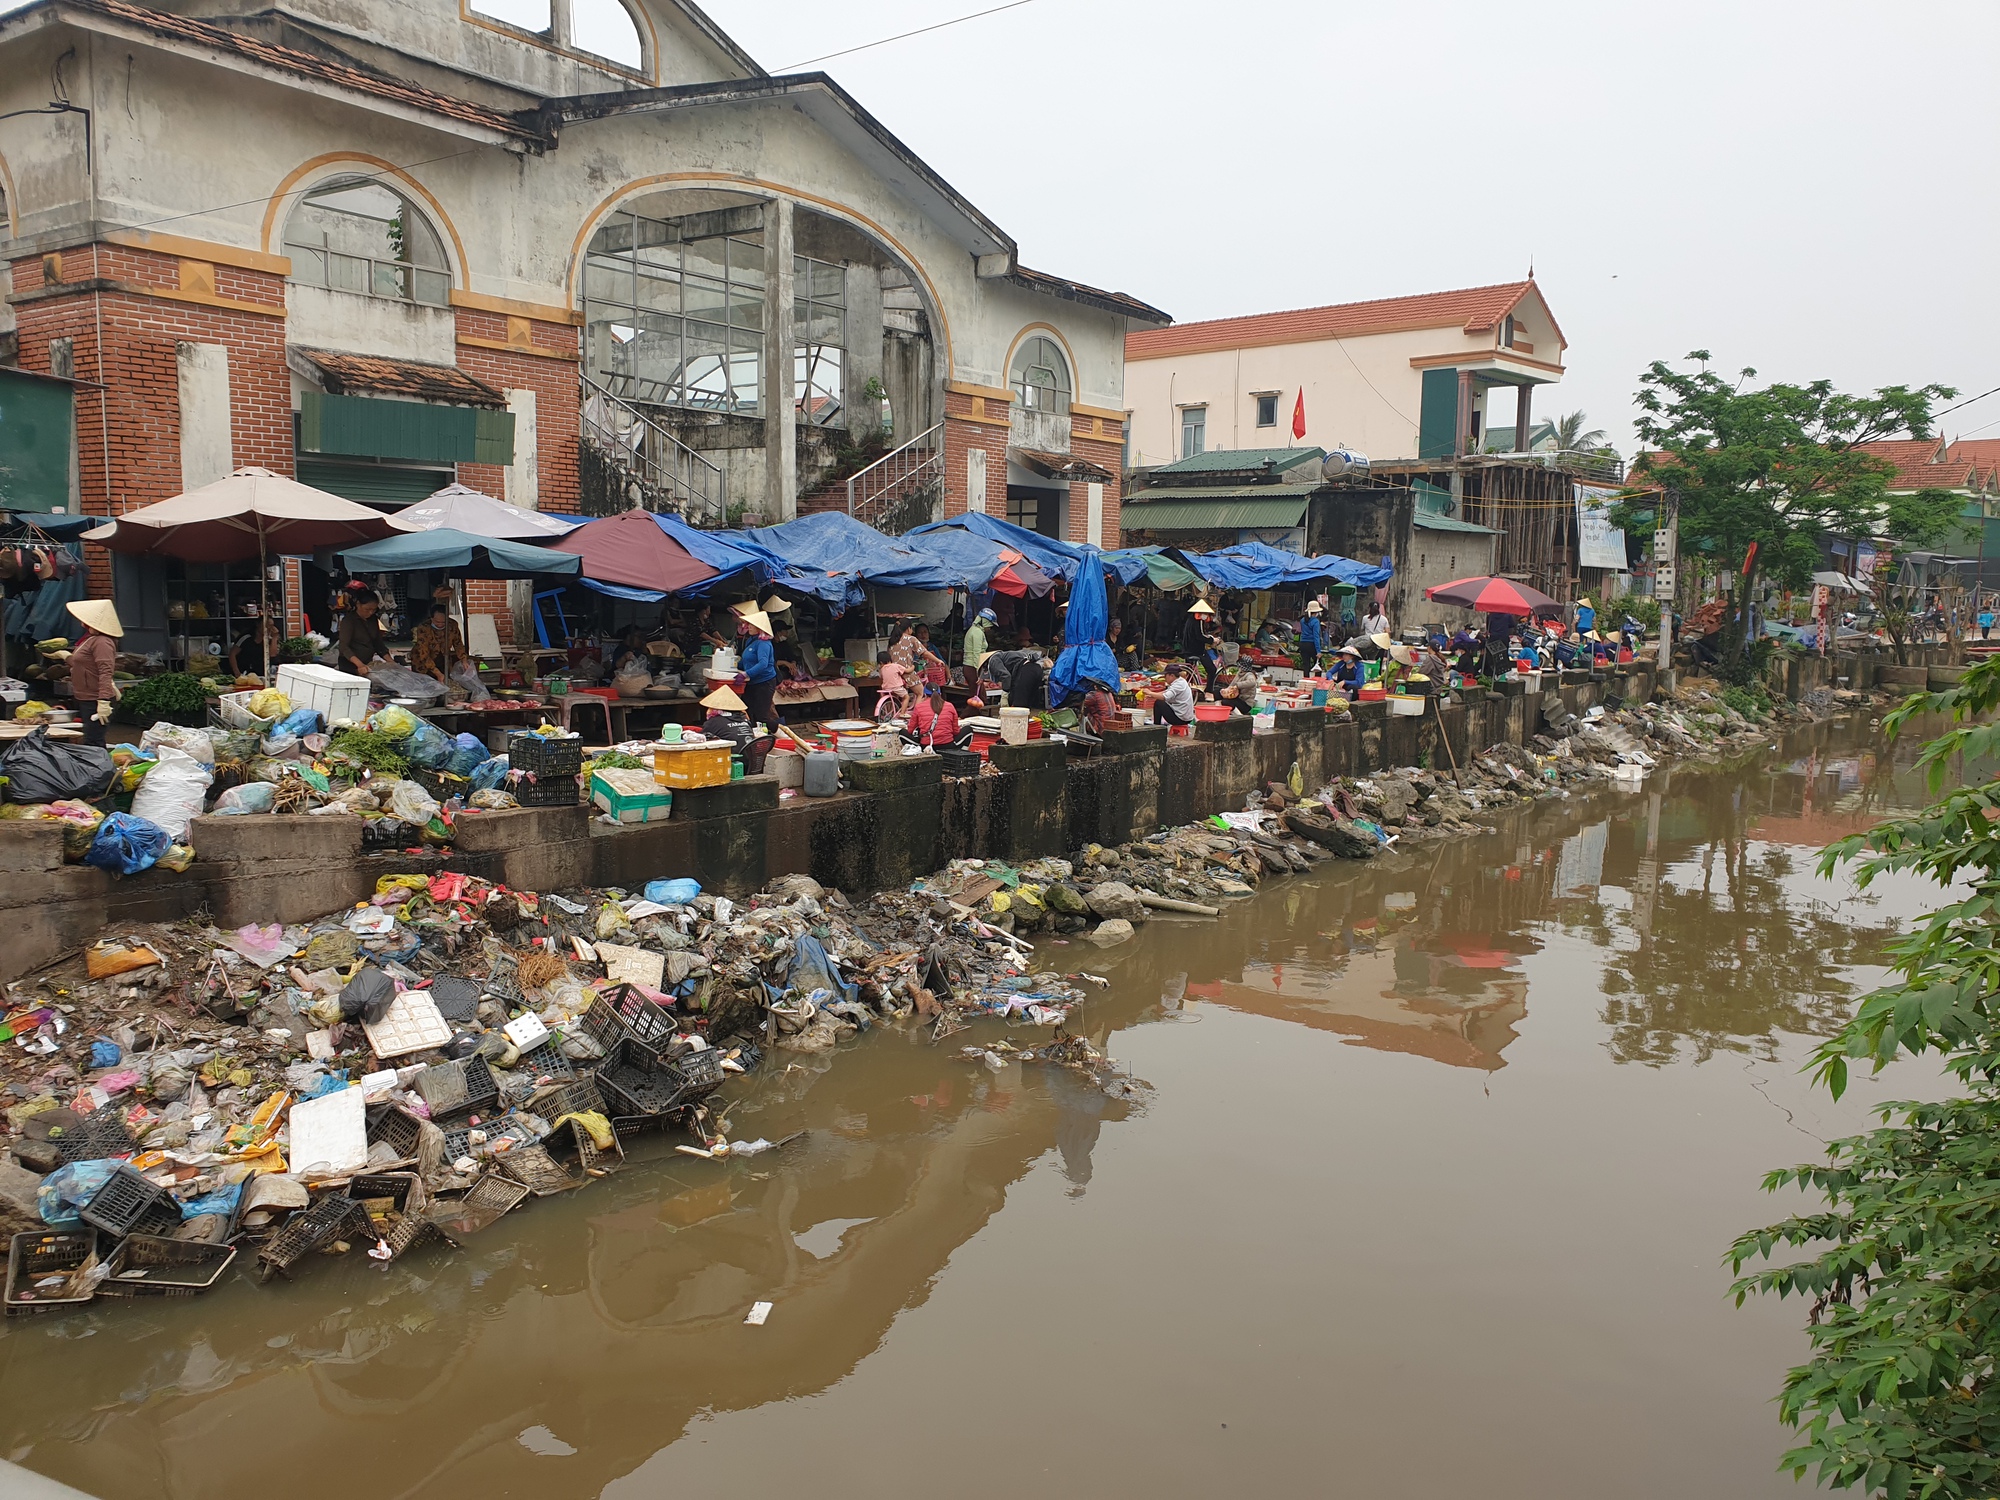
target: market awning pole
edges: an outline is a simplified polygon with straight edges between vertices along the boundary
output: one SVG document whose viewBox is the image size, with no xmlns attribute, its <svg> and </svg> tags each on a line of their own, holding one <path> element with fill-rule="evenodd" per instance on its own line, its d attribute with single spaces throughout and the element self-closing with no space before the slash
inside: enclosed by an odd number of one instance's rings
<svg viewBox="0 0 2000 1500">
<path fill-rule="evenodd" d="M 268 579 L 267 540 L 263 518 L 260 514 L 258 518 L 260 605 L 258 629 L 263 659 L 263 675 L 267 687 L 271 684 L 272 676 L 268 624 Z"/>
</svg>

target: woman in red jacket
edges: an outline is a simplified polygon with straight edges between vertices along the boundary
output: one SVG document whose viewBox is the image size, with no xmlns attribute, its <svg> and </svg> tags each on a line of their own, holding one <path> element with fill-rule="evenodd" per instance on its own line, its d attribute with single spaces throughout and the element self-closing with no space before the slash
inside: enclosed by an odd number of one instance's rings
<svg viewBox="0 0 2000 1500">
<path fill-rule="evenodd" d="M 959 732 L 959 721 L 955 706 L 942 696 L 937 685 L 926 685 L 924 696 L 909 715 L 909 731 L 921 746 L 949 745 L 955 741 Z"/>
</svg>

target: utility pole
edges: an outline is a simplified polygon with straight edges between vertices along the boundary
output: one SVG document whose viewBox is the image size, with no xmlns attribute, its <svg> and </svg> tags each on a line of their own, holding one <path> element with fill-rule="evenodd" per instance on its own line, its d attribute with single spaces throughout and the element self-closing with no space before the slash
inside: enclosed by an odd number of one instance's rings
<svg viewBox="0 0 2000 1500">
<path fill-rule="evenodd" d="M 1661 615 L 1658 649 L 1658 666 L 1663 674 L 1672 669 L 1674 630 L 1673 609 L 1677 579 L 1677 536 L 1679 501 L 1679 491 L 1670 484 L 1662 494 L 1654 539 L 1655 576 L 1653 593 L 1660 603 Z"/>
</svg>

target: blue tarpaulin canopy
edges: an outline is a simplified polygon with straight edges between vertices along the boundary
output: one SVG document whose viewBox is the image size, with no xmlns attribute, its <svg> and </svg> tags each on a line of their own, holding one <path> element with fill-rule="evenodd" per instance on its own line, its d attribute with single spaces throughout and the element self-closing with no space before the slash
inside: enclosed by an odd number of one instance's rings
<svg viewBox="0 0 2000 1500">
<path fill-rule="evenodd" d="M 978 512 L 967 512 L 944 521 L 913 529 L 901 539 L 905 546 L 918 547 L 921 539 L 954 529 L 1018 552 L 1051 578 L 1060 578 L 1074 585 L 1085 548 L 1034 532 Z M 1144 561 L 1134 553 L 1124 552 L 1109 555 L 1090 549 L 1101 565 L 1110 569 L 1121 583 L 1129 584 L 1147 577 Z"/>
<path fill-rule="evenodd" d="M 1094 680 L 1114 690 L 1120 682 L 1118 665 L 1105 640 L 1109 607 L 1100 552 L 1088 546 L 1081 549 L 1080 564 L 1064 623 L 1066 645 L 1058 657 L 1049 680 L 1049 703 L 1059 708 L 1087 682 Z"/>
<path fill-rule="evenodd" d="M 971 586 L 944 563 L 908 547 L 841 512 L 826 512 L 804 516 L 779 525 L 745 532 L 741 535 L 785 563 L 792 573 L 774 581 L 837 606 L 851 606 L 864 602 L 863 584 L 929 590 Z"/>
<path fill-rule="evenodd" d="M 706 531 L 691 526 L 675 514 L 654 514 L 653 519 L 670 538 L 701 562 L 715 569 L 719 577 L 683 592 L 699 596 L 722 584 L 762 584 L 787 573 L 788 564 L 744 531 Z"/>
<path fill-rule="evenodd" d="M 1389 581 L 1394 571 L 1388 566 L 1371 566 L 1331 554 L 1307 557 L 1277 549 L 1260 542 L 1252 541 L 1207 553 L 1171 549 L 1169 554 L 1209 584 L 1226 590 L 1251 591 L 1298 587 L 1326 580 L 1356 589 L 1373 588 Z"/>
<path fill-rule="evenodd" d="M 479 536 L 449 528 L 396 535 L 338 552 L 349 568 L 358 572 L 442 571 L 469 578 L 500 579 L 578 575 L 583 559 L 574 554 L 528 544 Z"/>
</svg>

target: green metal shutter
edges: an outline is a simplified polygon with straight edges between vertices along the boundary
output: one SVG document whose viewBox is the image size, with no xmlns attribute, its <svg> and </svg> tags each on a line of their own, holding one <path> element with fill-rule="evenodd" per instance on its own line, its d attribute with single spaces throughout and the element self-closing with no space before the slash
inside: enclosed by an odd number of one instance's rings
<svg viewBox="0 0 2000 1500">
<path fill-rule="evenodd" d="M 313 390 L 302 393 L 300 417 L 300 447 L 305 452 L 449 463 L 478 461 L 481 409 L 372 398 L 327 395 Z M 511 419 L 508 415 L 507 460 L 511 462 Z"/>
<path fill-rule="evenodd" d="M 72 502 L 70 471 L 73 425 L 73 391 L 68 384 L 21 373 L 0 371 L 0 500 L 19 510 L 46 511 L 68 508 Z"/>
<path fill-rule="evenodd" d="M 1447 458 L 1455 454 L 1458 424 L 1459 376 L 1457 369 L 1428 369 L 1423 372 L 1422 383 L 1418 457 L 1422 459 Z"/>
<path fill-rule="evenodd" d="M 475 421 L 475 462 L 505 467 L 512 466 L 515 460 L 515 413 L 505 410 L 478 409 Z"/>
<path fill-rule="evenodd" d="M 348 464 L 301 457 L 297 461 L 297 481 L 362 504 L 398 508 L 421 501 L 453 481 L 452 474 L 436 470 L 407 468 L 390 465 Z"/>
</svg>

